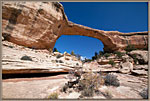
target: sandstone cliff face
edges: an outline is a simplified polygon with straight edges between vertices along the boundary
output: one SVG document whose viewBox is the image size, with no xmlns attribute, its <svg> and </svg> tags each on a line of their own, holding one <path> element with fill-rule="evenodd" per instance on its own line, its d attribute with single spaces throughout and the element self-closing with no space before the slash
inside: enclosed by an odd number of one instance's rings
<svg viewBox="0 0 150 101">
<path fill-rule="evenodd" d="M 123 33 L 116 31 L 106 31 L 94 29 L 84 26 L 76 24 L 73 23 L 68 21 L 66 16 L 64 12 L 63 6 L 59 3 L 55 2 L 4 2 L 2 8 L 2 33 L 4 40 L 7 40 L 16 44 L 38 49 L 52 49 L 54 46 L 58 38 L 62 35 L 78 35 L 87 36 L 91 37 L 96 38 L 102 41 L 104 45 L 104 50 L 107 51 L 111 51 L 124 50 L 125 48 L 128 44 L 132 44 L 137 48 L 141 49 L 149 47 L 148 46 L 148 32 Z"/>
<path fill-rule="evenodd" d="M 53 48 L 55 44 L 56 40 L 61 32 L 61 30 L 65 24 L 66 22 L 66 18 L 64 14 L 63 13 L 63 8 L 61 4 L 52 2 L 45 2 L 47 3 L 39 2 L 6 2 L 3 4 L 2 11 L 2 22 L 3 35 L 4 39 L 17 44 L 22 45 L 29 47 L 36 48 L 45 49 Z"/>
</svg>

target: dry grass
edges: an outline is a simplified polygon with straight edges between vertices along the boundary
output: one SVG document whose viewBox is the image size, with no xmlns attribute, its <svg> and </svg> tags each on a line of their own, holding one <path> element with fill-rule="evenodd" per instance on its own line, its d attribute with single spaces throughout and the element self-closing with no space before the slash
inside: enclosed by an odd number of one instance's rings
<svg viewBox="0 0 150 101">
<path fill-rule="evenodd" d="M 48 99 L 58 99 L 58 93 L 56 92 L 52 93 L 48 96 Z"/>
</svg>

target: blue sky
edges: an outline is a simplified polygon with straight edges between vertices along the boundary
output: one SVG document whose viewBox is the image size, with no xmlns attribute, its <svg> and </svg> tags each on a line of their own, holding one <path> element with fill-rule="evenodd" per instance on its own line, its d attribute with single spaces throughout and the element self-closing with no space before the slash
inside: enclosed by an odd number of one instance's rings
<svg viewBox="0 0 150 101">
<path fill-rule="evenodd" d="M 75 23 L 87 26 L 93 28 L 101 30 L 110 31 L 130 32 L 137 32 L 148 31 L 148 3 L 146 2 L 62 2 L 60 3 L 64 6 L 64 10 L 69 20 Z M 94 54 L 96 52 L 100 52 L 98 51 L 103 50 L 103 43 L 99 40 L 94 38 L 83 36 L 76 36 L 62 35 L 57 41 L 55 45 L 56 48 L 61 52 L 67 51 L 69 54 L 73 49 L 76 54 L 79 54 L 84 57 L 91 58 Z"/>
</svg>

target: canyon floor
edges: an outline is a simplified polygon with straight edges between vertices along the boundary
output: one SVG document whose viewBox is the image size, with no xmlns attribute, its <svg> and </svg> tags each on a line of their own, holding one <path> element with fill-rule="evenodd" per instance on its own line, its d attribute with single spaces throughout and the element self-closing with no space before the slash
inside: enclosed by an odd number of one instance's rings
<svg viewBox="0 0 150 101">
<path fill-rule="evenodd" d="M 113 56 L 111 56 L 106 59 L 101 58 L 101 59 L 89 62 L 84 63 L 84 64 L 74 56 L 70 55 L 70 54 L 65 52 L 64 54 L 58 52 L 50 53 L 46 50 L 37 50 L 17 45 L 7 41 L 3 41 L 2 44 L 2 73 L 3 71 L 2 80 L 2 98 L 5 99 L 48 99 L 49 95 L 55 92 L 59 93 L 58 94 L 58 99 L 80 99 L 80 97 L 81 93 L 76 91 L 71 88 L 66 92 L 62 92 L 60 91 L 65 84 L 66 83 L 70 80 L 69 78 L 70 76 L 69 71 L 73 70 L 76 68 L 83 68 L 81 69 L 85 72 L 93 71 L 91 72 L 97 72 L 101 71 L 101 72 L 106 74 L 111 73 L 116 76 L 120 83 L 120 87 L 101 85 L 98 89 L 101 93 L 98 94 L 91 97 L 83 97 L 86 99 L 108 99 L 108 98 L 105 93 L 109 93 L 110 96 L 111 94 L 111 99 L 143 99 L 141 95 L 139 94 L 143 89 L 148 87 L 148 64 L 140 64 L 136 65 L 132 64 L 134 68 L 126 68 L 129 67 L 133 67 L 129 65 L 127 66 L 122 65 L 123 60 L 117 59 Z M 113 66 L 109 64 L 107 60 L 108 60 L 113 58 L 115 63 L 116 61 L 116 66 Z M 24 56 L 29 57 L 24 59 L 23 58 Z M 122 68 L 119 67 L 122 66 Z"/>
</svg>

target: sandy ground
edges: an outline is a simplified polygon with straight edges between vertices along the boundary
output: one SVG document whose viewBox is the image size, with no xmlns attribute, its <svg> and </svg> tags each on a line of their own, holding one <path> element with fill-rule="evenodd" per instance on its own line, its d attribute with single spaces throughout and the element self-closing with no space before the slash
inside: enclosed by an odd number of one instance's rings
<svg viewBox="0 0 150 101">
<path fill-rule="evenodd" d="M 3 91 L 2 98 L 5 99 L 27 99 L 25 98 L 30 99 L 30 98 L 33 99 L 46 99 L 50 94 L 50 93 L 55 91 L 61 87 L 65 84 L 66 81 L 67 83 L 67 79 L 65 77 L 68 75 L 58 75 L 60 76 L 47 77 L 29 78 L 9 79 L 3 80 L 2 85 L 2 93 Z"/>
</svg>

